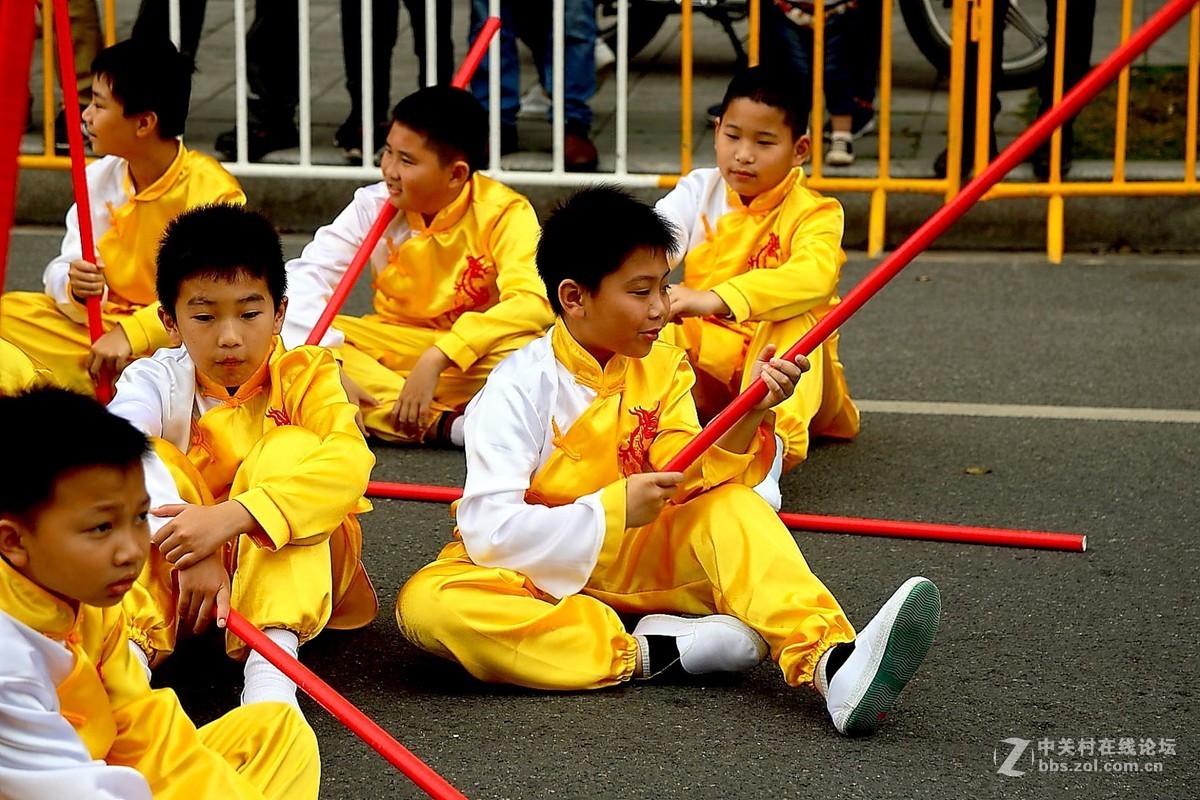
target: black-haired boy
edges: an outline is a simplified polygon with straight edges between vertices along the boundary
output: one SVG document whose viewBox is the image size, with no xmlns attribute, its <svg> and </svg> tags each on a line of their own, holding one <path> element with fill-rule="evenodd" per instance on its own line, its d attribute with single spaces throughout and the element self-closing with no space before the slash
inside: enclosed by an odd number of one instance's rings
<svg viewBox="0 0 1200 800">
<path fill-rule="evenodd" d="M 156 310 L 154 257 L 163 231 L 170 220 L 189 207 L 215 203 L 245 203 L 245 197 L 237 181 L 209 156 L 187 150 L 177 138 L 184 132 L 191 87 L 192 62 L 165 39 L 129 39 L 102 50 L 93 63 L 93 98 L 83 117 L 91 147 L 101 158 L 87 167 L 86 174 L 97 263 L 83 261 L 76 205 L 69 210 L 60 254 L 44 269 L 44 293 L 10 292 L 0 302 L 0 335 L 50 370 L 57 385 L 87 393 L 94 393 L 94 381 L 103 373 L 113 380 L 129 361 L 169 344 Z M 105 333 L 92 344 L 86 322 L 87 298 L 101 297 Z"/>
<path fill-rule="evenodd" d="M 728 86 L 715 127 L 716 168 L 695 169 L 655 206 L 677 229 L 680 254 L 685 260 L 683 283 L 671 287 L 672 313 L 679 323 L 667 329 L 668 340 L 686 349 L 697 374 L 696 402 L 703 416 L 710 417 L 750 383 L 753 361 L 767 343 L 785 350 L 801 339 L 839 300 L 837 290 L 842 264 L 843 212 L 838 202 L 807 189 L 802 165 L 811 153 L 807 134 L 810 94 L 759 66 L 739 73 Z M 850 398 L 838 354 L 836 332 L 810 354 L 812 369 L 794 395 L 775 409 L 780 460 L 759 490 L 776 510 L 782 505 L 777 482 L 782 471 L 806 459 L 810 437 L 853 438 L 859 431 L 859 413 Z"/>
<path fill-rule="evenodd" d="M 923 577 L 907 581 L 858 637 L 830 592 L 810 571 L 789 531 L 753 489 L 774 459 L 773 408 L 790 396 L 807 361 L 784 362 L 768 344 L 752 365 L 769 394 L 682 474 L 658 471 L 700 430 L 690 392 L 694 377 L 683 350 L 656 340 L 672 314 L 666 282 L 675 241 L 671 226 L 652 209 L 616 190 L 602 187 L 577 193 L 545 222 L 537 264 L 559 316 L 550 333 L 514 354 L 494 371 L 466 413 L 467 482 L 456 512 L 458 539 L 408 581 L 397 600 L 397 620 L 407 638 L 431 652 L 457 661 L 479 679 L 554 690 L 590 689 L 677 672 L 741 671 L 754 667 L 768 651 L 790 685 L 814 684 L 824 696 L 836 729 L 845 734 L 869 733 L 879 725 L 932 644 L 940 611 L 939 590 Z M 597 218 L 606 220 L 607 234 L 578 249 Z M 629 634 L 617 614 L 647 614 Z"/>
<path fill-rule="evenodd" d="M 435 440 L 461 445 L 461 412 L 498 362 L 548 328 L 553 318 L 533 264 L 539 224 L 529 200 L 507 187 L 478 173 L 486 158 L 487 115 L 468 91 L 432 86 L 410 95 L 397 104 L 382 156 L 383 182 L 357 190 L 354 200 L 331 224 L 320 229 L 300 257 L 288 263 L 290 307 L 282 338 L 289 347 L 304 343 L 382 207 L 389 202 L 399 211 L 371 255 L 375 313 L 364 317 L 338 316 L 320 344 L 335 348 L 343 367 L 349 399 L 361 405 L 368 432 L 385 440 L 408 442 Z"/>
<path fill-rule="evenodd" d="M 157 284 L 161 318 L 175 345 L 130 365 L 120 379 L 111 409 L 154 438 L 156 456 L 146 478 L 153 500 L 154 547 L 148 568 L 125 601 L 131 637 L 150 666 L 174 650 L 179 625 L 199 631 L 214 618 L 222 625 L 230 604 L 294 657 L 300 645 L 327 627 L 348 628 L 369 624 L 378 609 L 374 593 L 361 563 L 361 530 L 355 514 L 370 509 L 363 496 L 374 458 L 355 422 L 356 407 L 347 401 L 336 363 L 326 349 L 306 346 L 286 351 L 278 338 L 286 305 L 286 276 L 278 234 L 262 216 L 238 206 L 209 206 L 186 211 L 169 224 L 158 254 Z M 229 633 L 225 645 L 231 657 L 246 657 L 243 705 L 270 699 L 295 704 L 295 684 Z"/>
<path fill-rule="evenodd" d="M 141 464 L 149 447 L 145 435 L 89 398 L 60 389 L 49 388 L 0 399 L 0 429 L 7 447 L 21 454 L 21 469 L 11 471 L 0 485 L 0 729 L 0 794 L 11 800 L 78 797 L 132 800 L 191 800 L 195 798 L 316 798 L 320 781 L 316 738 L 297 710 L 279 703 L 239 709 L 197 730 L 169 689 L 152 690 L 127 644 L 127 626 L 121 604 L 146 560 L 150 544 L 147 517 L 150 505 Z"/>
</svg>

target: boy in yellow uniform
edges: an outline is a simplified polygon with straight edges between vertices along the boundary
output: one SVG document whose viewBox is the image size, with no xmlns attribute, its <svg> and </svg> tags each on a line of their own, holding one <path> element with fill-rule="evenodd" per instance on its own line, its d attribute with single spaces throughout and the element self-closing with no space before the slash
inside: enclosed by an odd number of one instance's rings
<svg viewBox="0 0 1200 800">
<path fill-rule="evenodd" d="M 94 382 L 103 372 L 113 381 L 130 359 L 150 354 L 170 342 L 156 311 L 154 258 L 166 223 L 189 207 L 220 202 L 245 203 L 245 197 L 236 180 L 211 157 L 187 150 L 178 139 L 184 130 L 190 96 L 192 63 L 167 40 L 131 39 L 103 50 L 92 63 L 94 97 L 83 116 L 92 150 L 103 157 L 89 165 L 86 172 L 97 264 L 83 260 L 76 205 L 68 211 L 61 252 L 43 271 L 44 293 L 10 292 L 0 302 L 0 335 L 49 369 L 56 384 L 82 392 L 94 393 Z M 86 301 L 101 296 L 105 332 L 93 345 L 87 328 Z"/>
<path fill-rule="evenodd" d="M 375 313 L 362 317 L 338 316 L 320 344 L 334 348 L 343 367 L 350 399 L 361 404 L 368 433 L 385 440 L 404 442 L 440 441 L 461 445 L 461 411 L 480 389 L 490 371 L 506 356 L 546 330 L 553 318 L 533 262 L 539 227 L 535 212 L 526 197 L 476 172 L 486 161 L 487 114 L 467 91 L 431 86 L 409 96 L 396 105 L 382 157 L 383 182 L 357 190 L 354 200 L 331 224 L 320 229 L 300 257 L 288 263 L 290 306 L 282 337 L 289 348 L 305 342 L 381 208 L 389 202 L 399 211 L 370 255 Z"/>
<path fill-rule="evenodd" d="M 932 644 L 940 611 L 939 590 L 923 577 L 908 580 L 858 636 L 834 598 L 810 570 L 786 527 L 751 487 L 762 480 L 774 457 L 773 411 L 792 391 L 808 361 L 784 362 L 766 345 L 751 368 L 768 386 L 768 395 L 682 474 L 658 471 L 700 430 L 691 394 L 693 374 L 683 350 L 657 340 L 672 313 L 666 288 L 675 232 L 655 211 L 615 189 L 599 188 L 577 193 L 545 223 L 536 261 L 559 318 L 550 333 L 519 351 L 497 368 L 466 413 L 467 481 L 456 511 L 458 539 L 404 585 L 397 602 L 397 619 L 405 637 L 430 652 L 457 661 L 479 679 L 554 690 L 592 689 L 677 672 L 737 671 L 752 668 L 769 652 L 789 685 L 813 684 L 825 697 L 835 727 L 844 734 L 868 733 L 878 726 Z M 617 614 L 648 614 L 628 633 Z M 606 220 L 606 236 L 589 236 L 597 220 Z"/>
<path fill-rule="evenodd" d="M 242 798 L 317 798 L 320 766 L 315 736 L 297 709 L 279 702 L 238 709 L 197 730 L 170 689 L 153 690 L 127 645 L 127 621 L 120 605 L 147 557 L 150 543 L 147 515 L 150 504 L 141 463 L 149 445 L 144 435 L 91 399 L 54 387 L 0 399 L 0 426 L 6 445 L 21 454 L 21 468 L 10 472 L 0 486 L 0 754 L 0 795 L 11 800 L 70 798 L 184 800 Z"/>
<path fill-rule="evenodd" d="M 795 343 L 838 303 L 837 286 L 845 256 L 841 248 L 844 215 L 838 202 L 807 189 L 802 166 L 809 154 L 807 92 L 783 83 L 759 66 L 740 73 L 729 85 L 715 129 L 716 168 L 694 170 L 655 206 L 676 227 L 678 248 L 685 259 L 683 283 L 671 286 L 672 312 L 679 324 L 667 328 L 667 339 L 686 349 L 697 374 L 697 403 L 703 417 L 711 417 L 751 382 L 753 362 L 765 344 L 774 344 L 783 352 Z M 853 438 L 859 430 L 859 414 L 849 396 L 837 350 L 836 332 L 810 354 L 811 370 L 794 395 L 775 410 L 782 463 L 774 466 L 771 480 L 759 490 L 777 510 L 780 506 L 778 475 L 806 458 L 810 436 Z"/>
<path fill-rule="evenodd" d="M 109 409 L 154 438 L 155 454 L 147 471 L 155 545 L 148 565 L 124 603 L 137 656 L 150 667 L 172 652 L 180 629 L 201 631 L 214 615 L 221 623 L 230 604 L 291 654 L 325 627 L 352 628 L 369 624 L 378 609 L 375 594 L 361 563 L 361 530 L 356 515 L 371 508 L 363 497 L 374 458 L 355 422 L 356 409 L 346 398 L 335 361 L 326 349 L 311 346 L 285 350 L 278 337 L 286 305 L 286 277 L 279 236 L 264 218 L 241 207 L 220 205 L 188 210 L 169 224 L 158 255 L 157 287 L 162 321 L 175 344 L 127 367 Z M 231 657 L 246 657 L 243 704 L 274 700 L 295 704 L 295 684 L 229 633 L 225 646 Z"/>
</svg>

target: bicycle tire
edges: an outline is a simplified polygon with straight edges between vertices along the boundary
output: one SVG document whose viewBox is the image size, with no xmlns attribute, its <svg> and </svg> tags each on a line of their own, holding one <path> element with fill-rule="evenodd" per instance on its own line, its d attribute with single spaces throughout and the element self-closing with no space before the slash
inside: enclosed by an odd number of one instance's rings
<svg viewBox="0 0 1200 800">
<path fill-rule="evenodd" d="M 948 75 L 950 63 L 950 40 L 948 26 L 942 26 L 933 5 L 942 6 L 942 0 L 899 0 L 900 10 L 909 34 L 919 50 L 940 75 Z M 1005 58 L 998 86 L 1001 90 L 1030 88 L 1035 86 L 1047 56 L 1047 49 L 1043 40 L 1040 46 L 1030 48 L 1028 52 Z"/>
</svg>

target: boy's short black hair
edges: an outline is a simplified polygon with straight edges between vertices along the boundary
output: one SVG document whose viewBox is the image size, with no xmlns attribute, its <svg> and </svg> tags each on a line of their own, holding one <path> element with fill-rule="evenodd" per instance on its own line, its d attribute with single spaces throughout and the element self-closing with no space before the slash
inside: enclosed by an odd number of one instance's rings
<svg viewBox="0 0 1200 800">
<path fill-rule="evenodd" d="M 448 86 L 433 86 L 420 89 L 401 100 L 393 109 L 392 120 L 425 137 L 427 145 L 434 150 L 443 166 L 457 159 L 466 161 L 472 173 L 486 166 L 488 141 L 488 123 L 486 111 L 480 103 L 470 92 Z"/>
<path fill-rule="evenodd" d="M 178 51 L 168 38 L 146 36 L 134 38 L 119 42 L 101 51 L 91 63 L 92 76 L 103 77 L 110 83 L 113 96 L 121 103 L 125 117 L 152 111 L 157 115 L 159 136 L 165 140 L 184 134 L 189 105 L 194 64 L 189 56 Z"/>
<path fill-rule="evenodd" d="M 755 66 L 741 70 L 733 78 L 727 88 L 720 107 L 720 116 L 724 116 L 731 102 L 736 99 L 745 98 L 779 110 L 783 114 L 785 122 L 790 128 L 795 139 L 807 133 L 812 102 L 812 92 L 810 79 L 802 75 Z"/>
<path fill-rule="evenodd" d="M 137 464 L 150 447 L 147 437 L 127 421 L 110 413 L 95 399 L 64 389 L 50 387 L 35 389 L 14 396 L 0 397 L 0 432 L 6 452 L 13 453 L 12 467 L 0 483 L 0 514 L 24 515 L 42 506 L 52 498 L 57 481 L 71 471 L 97 466 L 108 466 L 125 469 Z"/>
<path fill-rule="evenodd" d="M 558 298 L 558 287 L 565 280 L 574 280 L 590 292 L 596 292 L 605 276 L 617 271 L 635 249 L 644 248 L 659 252 L 670 258 L 679 253 L 675 227 L 653 208 L 614 185 L 598 185 L 577 191 L 555 208 L 543 226 L 536 253 L 536 267 L 546 287 L 548 300 L 554 312 L 561 315 L 562 308 Z"/>
<path fill-rule="evenodd" d="M 230 204 L 213 204 L 190 209 L 177 216 L 165 229 L 157 255 L 156 289 L 162 308 L 174 318 L 181 284 L 186 279 L 200 276 L 222 281 L 231 281 L 242 275 L 265 279 L 277 310 L 286 292 L 286 274 L 280 238 L 272 224 L 263 216 L 242 206 Z"/>
</svg>

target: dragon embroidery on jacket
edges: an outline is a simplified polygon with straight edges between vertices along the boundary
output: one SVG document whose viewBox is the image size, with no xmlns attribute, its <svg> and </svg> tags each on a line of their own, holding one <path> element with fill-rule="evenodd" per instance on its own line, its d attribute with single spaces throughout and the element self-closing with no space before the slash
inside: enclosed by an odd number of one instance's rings
<svg viewBox="0 0 1200 800">
<path fill-rule="evenodd" d="M 776 233 L 772 232 L 768 236 L 767 242 L 749 257 L 747 264 L 748 269 L 753 270 L 773 266 L 768 263 L 768 259 L 774 259 L 777 263 L 782 253 L 781 243 L 779 237 Z"/>
<path fill-rule="evenodd" d="M 628 410 L 637 418 L 637 425 L 630 433 L 625 443 L 618 447 L 618 463 L 621 474 L 626 477 L 630 475 L 646 471 L 649 467 L 649 448 L 658 432 L 659 420 L 659 402 L 650 410 L 637 407 Z"/>
<path fill-rule="evenodd" d="M 485 309 L 494 304 L 496 269 L 481 257 L 467 255 L 465 268 L 454 283 L 455 303 L 450 310 L 439 316 L 439 321 L 451 326 L 462 314 L 470 311 Z"/>
<path fill-rule="evenodd" d="M 286 411 L 287 410 L 270 408 L 266 412 L 265 416 L 272 420 L 279 427 L 290 425 L 291 423 L 290 417 Z"/>
</svg>

